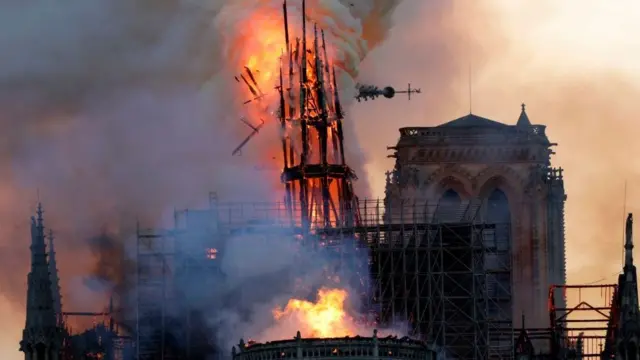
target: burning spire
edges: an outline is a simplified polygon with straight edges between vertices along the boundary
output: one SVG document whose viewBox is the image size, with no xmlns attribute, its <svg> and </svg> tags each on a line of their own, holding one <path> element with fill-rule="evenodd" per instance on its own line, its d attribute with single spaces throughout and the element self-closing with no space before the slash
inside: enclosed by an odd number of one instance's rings
<svg viewBox="0 0 640 360">
<path fill-rule="evenodd" d="M 292 42 L 289 24 L 287 2 L 283 1 L 283 32 L 285 49 L 281 50 L 276 88 L 278 92 L 277 110 L 269 113 L 276 113 L 280 123 L 283 167 L 281 178 L 286 190 L 285 203 L 294 223 L 304 228 L 315 227 L 350 226 L 358 221 L 356 199 L 351 184 L 356 177 L 352 169 L 346 165 L 344 152 L 343 115 L 338 93 L 335 67 L 329 60 L 324 32 L 314 23 L 312 32 L 307 31 L 306 1 L 302 0 L 301 33 Z M 259 64 L 245 67 L 245 72 L 235 79 L 246 86 L 252 98 L 244 103 L 257 102 L 260 107 L 269 107 L 254 75 L 257 70 L 251 69 Z M 233 152 L 234 156 L 260 129 L 262 124 L 255 127 L 243 119 L 253 131 Z"/>
<path fill-rule="evenodd" d="M 302 1 L 302 29 L 301 38 L 296 38 L 296 44 L 301 43 L 302 48 L 299 52 L 288 46 L 282 62 L 289 70 L 289 84 L 298 84 L 298 99 L 292 98 L 292 91 L 286 91 L 283 86 L 279 87 L 281 123 L 286 132 L 282 135 L 284 164 L 282 179 L 285 184 L 287 192 L 286 203 L 291 212 L 299 215 L 299 223 L 303 228 L 316 227 L 349 226 L 357 222 L 356 199 L 352 187 L 352 181 L 356 179 L 355 174 L 345 162 L 342 127 L 342 116 L 334 70 L 327 55 L 324 33 L 314 24 L 312 35 L 313 45 L 308 47 L 307 36 L 306 1 Z M 283 7 L 285 43 L 289 43 L 289 33 L 286 2 Z"/>
</svg>

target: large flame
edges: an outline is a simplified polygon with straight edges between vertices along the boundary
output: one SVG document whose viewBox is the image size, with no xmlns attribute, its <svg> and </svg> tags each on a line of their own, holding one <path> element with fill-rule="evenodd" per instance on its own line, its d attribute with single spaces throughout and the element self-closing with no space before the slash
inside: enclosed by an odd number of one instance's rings
<svg viewBox="0 0 640 360">
<path fill-rule="evenodd" d="M 296 323 L 303 337 L 310 337 L 323 338 L 353 336 L 358 334 L 358 327 L 354 320 L 354 318 L 348 315 L 345 309 L 345 303 L 349 293 L 345 289 L 329 288 L 323 288 L 318 291 L 317 301 L 313 302 L 297 299 L 290 299 L 287 304 L 283 309 L 278 308 L 273 311 L 274 318 L 278 321 L 287 321 Z"/>
<path fill-rule="evenodd" d="M 240 110 L 248 122 L 257 125 L 264 122 L 265 128 L 251 145 L 256 156 L 267 169 L 282 169 L 284 164 L 281 142 L 273 136 L 280 132 L 288 132 L 291 128 L 279 129 L 277 118 L 279 101 L 278 90 L 280 69 L 283 64 L 282 57 L 288 53 L 285 32 L 285 17 L 283 11 L 283 0 L 237 0 L 226 4 L 216 18 L 216 26 L 224 38 L 223 54 L 229 70 L 236 72 L 238 82 L 235 87 L 238 94 L 238 104 L 250 102 Z M 314 25 L 323 30 L 326 37 L 326 52 L 337 73 L 336 82 L 340 88 L 353 90 L 353 85 L 358 74 L 358 66 L 368 52 L 382 40 L 390 27 L 390 16 L 400 0 L 373 0 L 356 4 L 350 1 L 334 0 L 321 0 L 307 1 L 306 18 L 307 24 L 305 37 L 302 32 L 302 0 L 289 0 L 287 4 L 288 38 L 291 52 L 303 49 L 296 47 L 296 39 L 306 37 L 307 49 L 312 51 L 314 40 Z M 319 210 L 311 208 L 312 227 L 316 222 L 324 224 L 324 216 L 312 216 Z M 248 129 L 239 122 L 240 136 L 247 136 Z M 338 187 L 336 182 L 329 191 L 337 200 Z M 311 67 L 307 67 L 307 77 L 312 78 L 316 77 Z M 351 97 L 349 91 L 341 93 L 343 101 Z M 329 221 L 337 222 L 338 218 L 331 212 Z M 293 88 L 294 84 L 288 85 L 286 79 L 282 87 Z M 319 153 L 310 153 L 310 162 Z M 320 190 L 319 185 L 312 184 L 310 188 Z M 312 109 L 307 109 L 308 114 L 314 115 Z M 274 181 L 274 188 L 282 186 Z M 277 193 L 279 202 L 281 193 Z M 284 68 L 285 75 L 289 69 Z"/>
<path fill-rule="evenodd" d="M 265 95 L 258 104 L 254 102 L 244 110 L 256 123 L 261 119 L 268 123 L 275 123 L 274 114 L 278 102 L 277 93 L 273 87 L 277 86 L 281 55 L 287 51 L 284 31 L 283 0 L 235 0 L 226 4 L 217 16 L 215 22 L 216 27 L 224 38 L 223 55 L 230 71 L 242 72 L 245 66 L 251 70 L 260 89 Z M 314 22 L 326 32 L 329 57 L 333 59 L 340 77 L 350 85 L 358 74 L 358 66 L 370 50 L 380 43 L 390 28 L 390 15 L 401 0 L 370 0 L 361 4 L 350 1 L 332 0 L 307 1 L 307 36 L 308 46 L 312 44 Z M 301 37 L 301 0 L 288 0 L 290 40 L 292 47 L 296 37 Z M 244 84 L 238 84 L 239 103 L 256 98 Z M 277 141 L 273 141 L 273 151 L 268 151 L 269 159 L 280 158 Z"/>
</svg>

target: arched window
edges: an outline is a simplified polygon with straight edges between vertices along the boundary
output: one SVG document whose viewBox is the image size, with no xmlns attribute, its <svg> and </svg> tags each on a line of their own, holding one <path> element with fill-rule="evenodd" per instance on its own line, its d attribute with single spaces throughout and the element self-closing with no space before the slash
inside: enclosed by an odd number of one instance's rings
<svg viewBox="0 0 640 360">
<path fill-rule="evenodd" d="M 496 223 L 504 224 L 509 223 L 511 219 L 509 204 L 506 194 L 502 190 L 498 189 L 494 189 L 489 195 L 486 201 L 486 211 L 485 222 L 489 223 L 498 224 Z"/>
<path fill-rule="evenodd" d="M 494 226 L 492 232 L 489 228 L 483 239 L 487 250 L 484 266 L 489 272 L 486 279 L 488 292 L 490 297 L 501 298 L 508 297 L 510 293 L 511 285 L 510 275 L 501 270 L 509 266 L 510 260 L 509 248 L 511 247 L 511 216 L 508 198 L 504 192 L 498 188 L 494 188 L 484 200 L 484 220 L 485 224 Z M 510 310 L 504 307 L 504 303 L 495 302 L 496 305 L 489 305 L 489 313 L 494 317 L 499 318 L 505 316 L 504 320 L 509 320 L 511 316 Z"/>
<path fill-rule="evenodd" d="M 462 200 L 459 194 L 453 189 L 448 189 L 450 190 L 445 191 L 438 202 L 438 205 L 435 216 L 437 221 L 447 223 L 459 222 L 462 215 L 461 210 L 461 204 Z"/>
</svg>

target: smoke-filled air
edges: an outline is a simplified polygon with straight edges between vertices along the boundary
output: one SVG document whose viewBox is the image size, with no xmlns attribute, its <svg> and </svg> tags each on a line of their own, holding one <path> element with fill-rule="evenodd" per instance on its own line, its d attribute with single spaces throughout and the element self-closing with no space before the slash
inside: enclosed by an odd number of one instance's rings
<svg viewBox="0 0 640 360">
<path fill-rule="evenodd" d="M 25 356 L 16 351 L 24 324 L 26 278 L 29 264 L 29 220 L 39 199 L 45 208 L 45 225 L 55 231 L 64 307 L 66 311 L 101 311 L 115 292 L 121 305 L 130 300 L 126 278 L 132 264 L 128 246 L 135 237 L 136 223 L 149 227 L 170 227 L 174 209 L 206 207 L 208 193 L 215 190 L 222 201 L 281 201 L 279 134 L 271 103 L 284 45 L 281 0 L 95 0 L 37 1 L 1 0 L 0 23 L 0 205 L 0 316 L 5 324 L 0 339 L 0 358 L 16 360 Z M 627 184 L 627 211 L 637 210 L 640 164 L 631 156 L 639 151 L 634 104 L 640 95 L 639 46 L 629 34 L 637 33 L 640 4 L 632 0 L 615 2 L 496 0 L 478 1 L 308 0 L 308 19 L 326 31 L 329 55 L 337 69 L 345 115 L 346 160 L 359 176 L 354 188 L 360 197 L 383 196 L 384 172 L 392 167 L 386 147 L 396 143 L 400 126 L 433 126 L 471 112 L 512 125 L 523 101 L 532 122 L 547 125 L 549 138 L 558 144 L 554 162 L 566 169 L 568 282 L 613 282 L 620 265 L 625 180 Z M 243 337 L 263 341 L 279 337 L 292 338 L 298 329 L 310 336 L 326 336 L 329 327 L 340 335 L 369 332 L 356 310 L 360 298 L 351 281 L 330 279 L 330 256 L 313 257 L 286 240 L 274 245 L 255 235 L 230 238 L 221 267 L 226 276 L 215 286 L 192 281 L 183 285 L 198 304 L 203 327 L 226 346 Z M 400 96 L 368 103 L 351 103 L 356 82 L 403 87 L 409 82 L 423 91 L 409 102 Z M 244 105 L 253 95 L 233 78 L 246 67 L 253 71 L 266 99 Z M 244 147 L 240 156 L 230 154 L 251 131 L 239 117 L 257 125 L 263 117 L 265 128 Z M 292 36 L 300 36 L 300 0 L 289 0 Z M 340 269 L 353 277 L 358 269 Z M 230 324 L 222 334 L 214 329 Z"/>
<path fill-rule="evenodd" d="M 25 285 L 28 268 L 29 218 L 39 200 L 45 205 L 45 225 L 55 231 L 64 307 L 66 311 L 102 311 L 112 293 L 121 307 L 132 301 L 130 278 L 133 267 L 129 247 L 135 236 L 136 223 L 143 227 L 169 227 L 174 209 L 206 206 L 209 191 L 216 191 L 221 201 L 278 201 L 280 188 L 277 139 L 279 135 L 271 102 L 284 45 L 282 4 L 281 0 L 257 1 L 67 1 L 64 5 L 51 1 L 28 4 L 7 0 L 0 15 L 0 47 L 9 50 L 0 62 L 0 125 L 4 129 L 0 210 L 2 214 L 2 265 L 6 275 L 1 277 L 2 309 L 10 325 L 0 341 L 3 358 L 13 360 L 24 320 Z M 221 266 L 227 275 L 216 284 L 214 293 L 206 291 L 193 279 L 181 290 L 192 293 L 210 338 L 220 337 L 226 347 L 244 335 L 257 337 L 269 327 L 270 338 L 296 334 L 278 334 L 275 329 L 287 327 L 283 322 L 297 322 L 301 332 L 300 316 L 284 316 L 277 325 L 272 312 L 295 296 L 315 300 L 315 293 L 328 282 L 324 274 L 329 260 L 306 261 L 307 271 L 296 270 L 298 259 L 285 239 L 279 247 L 248 236 L 231 240 Z M 311 1 L 307 11 L 309 24 L 317 23 L 326 33 L 329 55 L 334 60 L 341 88 L 345 88 L 344 104 L 348 106 L 359 65 L 371 49 L 381 44 L 391 24 L 392 13 L 399 1 L 375 1 L 357 5 L 344 1 Z M 351 120 L 346 120 L 347 156 L 361 178 L 356 186 L 363 197 L 370 192 L 364 171 L 365 157 L 357 143 Z M 233 78 L 246 68 L 251 69 L 266 99 L 243 105 L 253 95 Z M 232 156 L 232 150 L 246 137 L 248 129 L 239 117 L 255 124 L 264 119 L 265 129 L 242 149 L 242 156 Z M 300 1 L 289 1 L 291 37 L 300 36 Z M 353 336 L 356 329 L 348 325 L 356 315 L 352 312 L 332 321 L 344 322 Z M 347 294 L 347 284 L 331 283 L 330 291 Z M 335 304 L 339 310 L 358 300 L 358 295 Z M 219 335 L 213 329 L 218 326 L 238 329 Z M 72 327 L 80 328 L 87 323 L 71 319 Z M 213 315 L 206 311 L 215 307 L 224 309 Z M 300 277 L 305 277 L 305 289 L 299 286 Z M 124 313 L 119 320 L 125 322 L 130 314 Z M 252 243 L 255 254 L 245 250 Z M 250 291 L 240 285 L 252 284 Z"/>
</svg>

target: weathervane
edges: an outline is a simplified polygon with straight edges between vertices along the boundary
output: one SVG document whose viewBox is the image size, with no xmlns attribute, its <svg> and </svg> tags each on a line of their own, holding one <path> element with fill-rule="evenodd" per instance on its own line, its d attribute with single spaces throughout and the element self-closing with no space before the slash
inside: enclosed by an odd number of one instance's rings
<svg viewBox="0 0 640 360">
<path fill-rule="evenodd" d="M 417 94 L 421 93 L 421 89 L 413 89 L 409 83 L 407 90 L 396 91 L 393 87 L 389 86 L 382 89 L 374 85 L 370 85 L 356 84 L 356 89 L 358 90 L 358 94 L 354 98 L 359 102 L 363 100 L 368 101 L 369 99 L 373 100 L 377 98 L 382 95 L 387 98 L 393 98 L 397 94 L 403 93 L 408 95 L 408 99 L 411 100 L 411 94 L 413 93 Z"/>
</svg>

